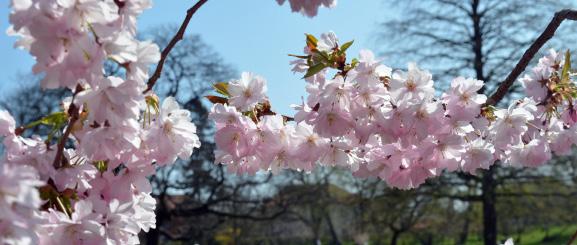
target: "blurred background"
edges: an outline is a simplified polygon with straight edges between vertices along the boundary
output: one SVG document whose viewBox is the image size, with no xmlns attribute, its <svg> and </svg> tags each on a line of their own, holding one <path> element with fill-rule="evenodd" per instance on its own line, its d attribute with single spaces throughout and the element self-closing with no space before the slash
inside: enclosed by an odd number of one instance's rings
<svg viewBox="0 0 577 245">
<path fill-rule="evenodd" d="M 143 244 L 483 244 L 493 235 L 500 241 L 512 236 L 518 244 L 565 244 L 577 228 L 577 154 L 554 158 L 548 165 L 535 169 L 519 169 L 497 165 L 476 175 L 457 173 L 445 174 L 410 192 L 390 188 L 380 179 L 359 179 L 340 169 L 319 168 L 311 173 L 286 171 L 274 176 L 264 172 L 252 177 L 229 174 L 224 167 L 214 164 L 213 124 L 206 118 L 211 105 L 202 97 L 210 93 L 213 83 L 238 77 L 241 71 L 250 71 L 268 78 L 269 95 L 275 111 L 291 114 L 290 104 L 299 102 L 304 94 L 304 81 L 290 71 L 288 53 L 302 53 L 305 32 L 316 35 L 333 30 L 342 42 L 356 40 L 348 55 L 353 56 L 362 48 L 372 49 L 390 67 L 402 69 L 412 60 L 432 72 L 438 89 L 444 89 L 453 77 L 458 75 L 474 77 L 487 83 L 484 93 L 489 94 L 509 72 L 526 49 L 559 9 L 577 7 L 574 1 L 544 0 L 420 0 L 395 1 L 389 0 L 339 1 L 336 9 L 322 9 L 314 20 L 291 12 L 288 6 L 279 7 L 274 0 L 209 0 L 192 19 L 185 39 L 177 45 L 168 58 L 161 78 L 154 89 L 160 97 L 173 96 L 187 109 L 191 111 L 203 145 L 189 161 L 181 161 L 161 169 L 151 179 L 157 201 L 157 229 L 141 234 Z M 34 60 L 26 52 L 12 48 L 15 39 L 4 35 L 0 36 L 0 107 L 9 110 L 22 125 L 59 109 L 59 102 L 68 92 L 59 90 L 42 91 L 38 86 L 39 76 L 29 73 Z M 139 20 L 140 38 L 153 40 L 162 48 L 169 42 L 193 1 L 157 0 L 153 9 L 146 11 Z M 565 22 L 547 46 L 561 51 L 577 47 L 577 23 Z M 6 3 L 0 10 L 0 29 L 7 29 L 9 9 Z M 524 96 L 517 86 L 508 100 Z M 106 66 L 107 75 L 117 73 L 116 66 Z"/>
</svg>

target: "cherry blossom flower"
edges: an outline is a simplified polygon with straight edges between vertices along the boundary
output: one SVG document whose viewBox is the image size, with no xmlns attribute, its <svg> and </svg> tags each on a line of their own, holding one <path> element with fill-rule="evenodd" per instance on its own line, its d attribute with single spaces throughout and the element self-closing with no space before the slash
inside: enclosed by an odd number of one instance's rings
<svg viewBox="0 0 577 245">
<path fill-rule="evenodd" d="M 163 101 L 160 112 L 159 118 L 155 120 L 155 125 L 149 131 L 147 137 L 148 145 L 157 145 L 158 147 L 153 150 L 153 155 L 158 162 L 163 165 L 175 161 L 177 157 L 184 160 L 190 157 L 194 148 L 200 148 L 200 142 L 196 132 L 196 126 L 191 122 L 190 111 L 181 109 L 174 97 L 168 97 Z"/>
<path fill-rule="evenodd" d="M 291 8 L 292 12 L 299 12 L 308 17 L 312 17 L 316 16 L 318 12 L 318 8 L 322 6 L 329 8 L 333 8 L 337 4 L 337 0 L 288 0 Z M 286 0 L 276 0 L 279 5 L 283 5 Z"/>
<path fill-rule="evenodd" d="M 66 243 L 81 244 L 99 244 L 103 243 L 105 231 L 104 227 L 98 222 L 101 218 L 99 215 L 93 212 L 92 203 L 88 201 L 79 201 L 74 206 L 74 211 L 70 217 L 61 212 L 51 209 L 48 214 L 49 224 L 44 225 L 44 230 L 48 235 L 43 237 L 42 244 L 62 244 Z"/>
<path fill-rule="evenodd" d="M 478 138 L 468 144 L 465 152 L 462 156 L 462 160 L 461 165 L 462 170 L 467 172 L 474 173 L 476 169 L 482 168 L 483 169 L 488 169 L 494 162 L 494 155 L 495 149 L 490 143 L 486 141 L 481 138 Z"/>
<path fill-rule="evenodd" d="M 139 137 L 138 122 L 131 120 L 125 121 L 126 125 L 114 126 L 105 126 L 87 130 L 83 135 L 80 144 L 82 150 L 82 154 L 86 155 L 89 159 L 96 160 L 100 160 L 119 159 L 126 160 L 131 150 L 139 147 L 141 142 Z"/>
<path fill-rule="evenodd" d="M 511 104 L 508 109 L 500 109 L 494 112 L 497 119 L 491 127 L 491 130 L 494 134 L 494 144 L 499 147 L 503 147 L 507 145 L 514 145 L 518 144 L 521 140 L 522 134 L 528 130 L 527 123 L 535 118 L 527 109 L 519 107 L 515 104 Z"/>
<path fill-rule="evenodd" d="M 339 108 L 334 108 L 321 111 L 314 121 L 314 126 L 315 130 L 319 135 L 324 137 L 339 136 L 343 135 L 351 129 L 353 124 L 353 119 L 350 114 L 346 111 Z"/>
<path fill-rule="evenodd" d="M 86 104 L 89 112 L 88 119 L 88 123 L 96 122 L 101 125 L 107 123 L 111 125 L 120 125 L 124 124 L 127 118 L 132 119 L 137 118 L 139 114 L 139 100 L 141 100 L 142 94 L 136 82 L 129 80 L 124 80 L 120 77 L 112 77 L 102 78 L 95 82 L 96 87 L 92 89 L 88 89 L 77 94 L 77 102 L 78 106 Z"/>
<path fill-rule="evenodd" d="M 133 215 L 132 202 L 129 202 L 121 204 L 117 199 L 113 199 L 109 204 L 109 208 L 106 214 L 103 215 L 103 225 L 105 229 L 106 244 L 139 244 L 138 234 L 140 230 L 140 228 L 135 220 L 131 219 L 130 216 Z"/>
<path fill-rule="evenodd" d="M 34 232 L 41 221 L 36 212 L 42 203 L 37 188 L 43 184 L 38 179 L 38 175 L 35 169 L 29 166 L 19 166 L 0 162 L 0 197 L 0 243 L 7 244 L 33 244 L 38 243 L 38 237 Z"/>
<path fill-rule="evenodd" d="M 320 38 L 318 41 L 317 45 L 317 49 L 320 51 L 324 51 L 329 52 L 336 48 L 338 45 L 338 40 L 335 33 L 333 32 L 327 32 L 329 33 L 325 33 L 321 34 Z"/>
<path fill-rule="evenodd" d="M 458 99 L 454 101 L 464 105 L 474 104 L 479 105 L 485 103 L 486 99 L 486 95 L 476 93 L 483 87 L 484 83 L 483 81 L 470 78 L 466 79 L 462 77 L 458 77 L 453 80 L 451 87 L 453 91 L 455 92 L 451 95 L 458 96 Z"/>
<path fill-rule="evenodd" d="M 4 110 L 0 110 L 0 136 L 6 136 L 10 135 L 14 133 L 16 123 L 14 119 L 10 114 L 10 113 Z"/>
<path fill-rule="evenodd" d="M 544 100 L 547 94 L 547 89 L 546 84 L 549 78 L 550 74 L 550 69 L 545 69 L 540 66 L 533 68 L 531 73 L 526 75 L 520 79 L 521 84 L 525 90 L 525 94 L 530 97 L 536 101 L 540 101 Z"/>
<path fill-rule="evenodd" d="M 266 97 L 265 92 L 266 94 L 267 89 L 266 80 L 260 76 L 251 74 L 247 72 L 243 72 L 240 79 L 231 81 L 228 86 L 228 90 L 231 96 L 229 100 L 230 105 L 237 107 L 241 111 L 248 111 L 258 103 L 263 101 Z"/>
<path fill-rule="evenodd" d="M 372 51 L 364 49 L 359 52 L 359 64 L 355 67 L 354 72 L 351 76 L 356 76 L 358 83 L 362 86 L 374 86 L 378 83 L 380 83 L 380 78 L 390 78 L 392 75 L 392 69 L 380 63 L 375 57 Z"/>
<path fill-rule="evenodd" d="M 404 99 L 413 100 L 421 100 L 432 97 L 434 94 L 432 75 L 426 71 L 419 69 L 415 63 L 409 63 L 407 72 L 401 71 L 395 71 L 392 76 L 390 83 L 390 87 L 391 95 L 398 100 Z"/>
<path fill-rule="evenodd" d="M 545 140 L 539 139 L 534 139 L 527 143 L 528 144 L 523 143 L 513 146 L 511 150 L 511 157 L 508 162 L 510 165 L 519 167 L 523 166 L 528 167 L 537 167 L 542 165 L 551 159 L 551 153 L 550 149 Z"/>
<path fill-rule="evenodd" d="M 159 47 L 155 44 L 148 41 L 138 42 L 136 49 L 136 60 L 128 63 L 128 79 L 134 80 L 140 82 L 138 83 L 144 84 L 149 76 L 149 69 L 150 65 L 157 63 L 160 59 L 160 52 Z M 130 2 L 137 2 L 131 0 Z"/>
</svg>

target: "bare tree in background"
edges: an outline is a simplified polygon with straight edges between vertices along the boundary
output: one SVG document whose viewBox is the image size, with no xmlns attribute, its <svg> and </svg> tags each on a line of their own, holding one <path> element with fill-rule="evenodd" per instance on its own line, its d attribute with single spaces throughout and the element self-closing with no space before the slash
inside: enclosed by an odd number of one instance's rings
<svg viewBox="0 0 577 245">
<path fill-rule="evenodd" d="M 406 1 L 400 4 L 403 10 L 397 19 L 385 22 L 381 26 L 383 31 L 381 37 L 386 57 L 402 57 L 402 59 L 388 61 L 397 66 L 403 65 L 408 61 L 415 61 L 424 67 L 432 70 L 440 75 L 434 79 L 442 81 L 441 85 L 447 85 L 451 77 L 460 76 L 471 76 L 486 82 L 481 92 L 488 94 L 496 88 L 512 69 L 521 56 L 523 51 L 531 44 L 557 11 L 568 6 L 556 0 L 537 0 L 533 1 L 517 0 L 424 0 L 422 1 Z M 462 185 L 480 189 L 481 196 L 467 196 L 469 201 L 481 201 L 483 206 L 483 223 L 485 244 L 492 245 L 497 243 L 497 215 L 495 206 L 498 186 L 502 181 L 501 177 L 513 178 L 519 175 L 519 170 L 512 173 L 498 173 L 494 165 L 489 171 L 483 171 L 482 176 L 459 175 Z M 555 39 L 558 41 L 568 37 L 562 27 Z M 559 44 L 555 47 L 563 49 L 563 43 Z M 400 5 L 397 1 L 389 4 Z"/>
<path fill-rule="evenodd" d="M 38 120 L 51 113 L 61 110 L 60 103 L 63 98 L 71 95 L 69 91 L 65 89 L 44 90 L 39 85 L 41 79 L 37 76 L 31 74 L 27 75 L 19 75 L 17 79 L 19 84 L 9 95 L 4 95 L 0 100 L 0 108 L 6 109 L 15 118 L 17 125 L 25 125 Z M 23 132 L 24 136 L 30 136 L 34 134 L 41 135 L 47 135 L 50 128 L 42 126 L 28 129 Z"/>
</svg>

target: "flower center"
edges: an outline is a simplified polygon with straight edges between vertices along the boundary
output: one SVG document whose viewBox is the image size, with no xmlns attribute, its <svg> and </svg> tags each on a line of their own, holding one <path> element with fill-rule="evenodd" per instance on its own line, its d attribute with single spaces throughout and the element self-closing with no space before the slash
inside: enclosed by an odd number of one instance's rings
<svg viewBox="0 0 577 245">
<path fill-rule="evenodd" d="M 408 80 L 406 84 L 407 91 L 408 90 L 412 92 L 415 91 L 416 87 L 416 83 L 414 81 L 410 80 Z"/>
<path fill-rule="evenodd" d="M 253 97 L 252 96 L 252 92 L 248 89 L 243 91 L 245 92 L 243 93 L 244 97 L 249 98 Z"/>
<path fill-rule="evenodd" d="M 163 132 L 168 135 L 171 134 L 173 128 L 173 124 L 169 121 L 168 121 L 164 123 L 163 128 Z"/>
<path fill-rule="evenodd" d="M 332 125 L 335 120 L 336 119 L 334 114 L 332 113 L 328 113 L 327 116 L 327 120 L 329 125 Z"/>
</svg>

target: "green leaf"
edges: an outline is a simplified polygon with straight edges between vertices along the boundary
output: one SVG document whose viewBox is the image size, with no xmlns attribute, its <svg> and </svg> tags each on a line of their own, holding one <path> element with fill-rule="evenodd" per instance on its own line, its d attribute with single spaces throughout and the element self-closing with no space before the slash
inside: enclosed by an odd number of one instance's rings
<svg viewBox="0 0 577 245">
<path fill-rule="evenodd" d="M 57 194 L 51 186 L 47 185 L 39 188 L 40 198 L 43 200 L 49 200 L 54 199 L 57 195 Z"/>
<path fill-rule="evenodd" d="M 54 127 L 59 125 L 63 125 L 67 122 L 68 118 L 67 114 L 64 112 L 56 112 L 51 114 L 29 124 L 24 127 L 29 128 L 35 127 L 39 125 L 45 125 L 52 126 Z"/>
<path fill-rule="evenodd" d="M 359 62 L 357 58 L 353 58 L 351 64 L 351 65 L 353 68 L 357 66 Z"/>
<path fill-rule="evenodd" d="M 227 97 L 230 97 L 230 93 L 228 91 L 228 83 L 224 82 L 219 82 L 217 83 L 216 83 L 212 86 L 215 88 L 216 92 Z"/>
<path fill-rule="evenodd" d="M 307 78 L 314 75 L 322 70 L 328 66 L 324 65 L 326 64 L 320 63 L 309 68 L 303 78 Z"/>
<path fill-rule="evenodd" d="M 325 51 L 314 50 L 313 53 L 314 54 L 312 58 L 313 58 L 314 63 L 323 63 L 321 62 L 327 63 L 331 63 L 331 61 L 328 53 Z"/>
<path fill-rule="evenodd" d="M 294 57 L 302 59 L 306 59 L 310 58 L 310 55 L 304 56 L 306 55 L 300 55 L 288 54 L 288 56 Z"/>
<path fill-rule="evenodd" d="M 317 43 L 318 41 L 316 37 L 310 34 L 305 34 L 306 38 L 306 43 L 308 48 L 309 47 L 311 50 L 315 50 L 317 47 Z"/>
<path fill-rule="evenodd" d="M 254 112 L 251 110 L 243 112 L 242 111 L 242 115 L 243 115 L 252 119 L 252 118 L 256 116 Z"/>
<path fill-rule="evenodd" d="M 569 73 L 571 69 L 571 64 L 570 53 L 568 49 L 565 54 L 565 62 L 562 71 L 562 77 L 561 81 L 564 82 L 568 82 L 569 80 Z"/>
<path fill-rule="evenodd" d="M 353 44 L 354 40 L 353 40 L 348 42 L 343 44 L 340 48 L 341 53 L 347 52 L 345 51 Z"/>
</svg>

